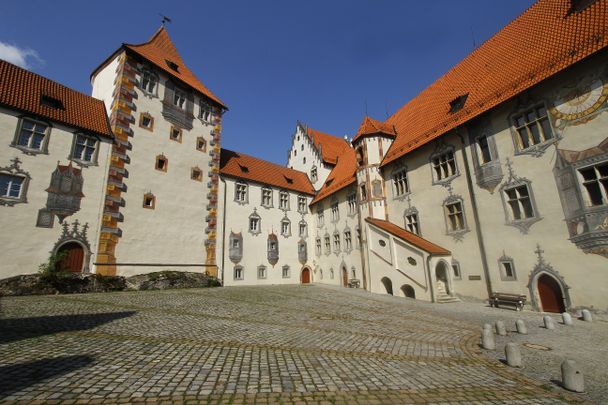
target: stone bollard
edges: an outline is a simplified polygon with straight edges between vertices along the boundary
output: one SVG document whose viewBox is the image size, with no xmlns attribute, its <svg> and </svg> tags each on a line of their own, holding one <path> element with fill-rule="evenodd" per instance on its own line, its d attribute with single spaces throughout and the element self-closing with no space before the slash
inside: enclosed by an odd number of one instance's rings
<svg viewBox="0 0 608 405">
<path fill-rule="evenodd" d="M 581 371 L 573 360 L 565 360 L 561 365 L 562 381 L 563 387 L 568 390 L 576 392 L 584 392 L 584 380 L 583 375 Z"/>
<path fill-rule="evenodd" d="M 501 336 L 505 336 L 507 335 L 505 326 L 503 321 L 499 320 L 500 321 L 496 321 L 495 324 L 496 334 Z"/>
<path fill-rule="evenodd" d="M 527 334 L 527 327 L 524 321 L 520 319 L 516 321 L 516 329 L 519 334 Z"/>
<path fill-rule="evenodd" d="M 585 309 L 583 310 L 582 311 L 582 316 L 584 321 L 588 322 L 592 322 L 592 315 L 590 311 L 586 309 Z"/>
<path fill-rule="evenodd" d="M 493 331 L 493 328 L 491 324 L 489 323 L 484 323 L 483 328 L 484 330 L 488 329 L 487 330 Z"/>
<path fill-rule="evenodd" d="M 565 312 L 563 313 L 562 314 L 562 318 L 564 325 L 572 325 L 573 323 L 572 318 L 570 314 L 566 312 Z"/>
<path fill-rule="evenodd" d="M 494 334 L 492 330 L 493 329 L 488 329 L 484 328 L 483 330 L 482 328 L 482 347 L 487 350 L 495 350 L 495 343 Z"/>
<path fill-rule="evenodd" d="M 507 364 L 511 367 L 522 367 L 522 360 L 520 351 L 518 345 L 514 343 L 507 343 L 505 347 L 505 353 Z"/>
<path fill-rule="evenodd" d="M 545 328 L 551 330 L 555 329 L 554 323 L 552 318 L 548 315 L 545 315 L 543 318 Z"/>
</svg>

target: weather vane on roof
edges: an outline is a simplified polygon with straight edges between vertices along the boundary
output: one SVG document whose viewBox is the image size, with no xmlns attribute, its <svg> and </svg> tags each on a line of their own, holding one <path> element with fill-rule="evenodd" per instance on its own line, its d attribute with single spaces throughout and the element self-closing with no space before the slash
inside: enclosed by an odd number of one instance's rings
<svg viewBox="0 0 608 405">
<path fill-rule="evenodd" d="M 171 19 L 168 17 L 164 15 L 159 13 L 159 14 L 162 18 L 161 22 L 162 26 L 165 26 L 165 23 L 171 23 Z"/>
</svg>

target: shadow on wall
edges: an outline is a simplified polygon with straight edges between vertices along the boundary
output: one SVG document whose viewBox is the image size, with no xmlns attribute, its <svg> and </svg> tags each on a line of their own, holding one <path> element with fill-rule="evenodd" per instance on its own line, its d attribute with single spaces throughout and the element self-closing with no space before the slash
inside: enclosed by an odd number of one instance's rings
<svg viewBox="0 0 608 405">
<path fill-rule="evenodd" d="M 13 393 L 35 384 L 49 378 L 59 376 L 90 365 L 94 361 L 93 357 L 86 355 L 79 355 L 44 359 L 23 363 L 4 366 L 0 367 L 0 399 L 8 396 Z"/>
<path fill-rule="evenodd" d="M 7 319 L 0 319 L 0 343 L 5 343 L 25 339 L 63 332 L 87 330 L 112 321 L 132 316 L 137 312 L 134 311 L 91 314 L 65 315 Z M 1 372 L 0 375 L 5 376 Z"/>
</svg>

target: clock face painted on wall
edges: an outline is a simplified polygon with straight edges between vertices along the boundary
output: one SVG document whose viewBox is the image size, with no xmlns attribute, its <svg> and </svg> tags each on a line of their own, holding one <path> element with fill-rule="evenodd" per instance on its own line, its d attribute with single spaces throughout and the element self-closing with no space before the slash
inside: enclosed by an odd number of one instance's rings
<svg viewBox="0 0 608 405">
<path fill-rule="evenodd" d="M 557 118 L 568 120 L 576 120 L 584 117 L 594 112 L 602 106 L 608 98 L 608 86 L 601 78 L 595 77 L 587 77 L 582 80 L 570 86 L 565 86 L 558 91 L 553 112 Z"/>
</svg>

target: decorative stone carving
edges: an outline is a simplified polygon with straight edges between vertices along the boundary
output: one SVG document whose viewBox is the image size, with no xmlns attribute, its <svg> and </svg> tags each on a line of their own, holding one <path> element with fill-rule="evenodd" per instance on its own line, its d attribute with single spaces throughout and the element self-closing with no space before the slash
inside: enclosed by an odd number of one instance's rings
<svg viewBox="0 0 608 405">
<path fill-rule="evenodd" d="M 58 164 L 57 167 L 51 176 L 50 186 L 46 190 L 48 194 L 46 206 L 46 211 L 56 215 L 61 223 L 67 217 L 80 210 L 81 199 L 85 196 L 82 192 L 83 184 L 82 170 L 72 167 L 71 161 L 67 166 Z M 39 214 L 39 223 L 44 224 L 40 221 L 45 215 L 45 211 L 41 210 Z"/>
<path fill-rule="evenodd" d="M 229 239 L 229 258 L 234 264 L 238 264 L 242 260 L 243 254 L 243 240 L 242 233 L 237 233 L 231 232 Z"/>
<path fill-rule="evenodd" d="M 23 170 L 20 166 L 22 162 L 16 157 L 10 160 L 11 164 L 4 167 L 0 167 L 0 173 L 4 173 L 9 175 L 21 177 L 23 179 L 22 182 L 20 192 L 18 197 L 0 197 L 0 205 L 13 207 L 15 204 L 22 203 L 27 203 L 27 190 L 31 177 L 29 173 Z"/>
<path fill-rule="evenodd" d="M 566 310 L 568 310 L 571 306 L 571 302 L 569 292 L 570 287 L 567 285 L 564 279 L 550 264 L 545 261 L 543 256 L 544 250 L 543 251 L 538 243 L 534 252 L 538 257 L 538 261 L 529 277 L 529 281 L 527 286 L 531 300 L 531 305 L 536 311 L 540 311 L 540 299 L 537 290 L 537 282 L 539 277 L 544 273 L 545 273 L 553 277 L 561 286 L 564 298 Z"/>
<path fill-rule="evenodd" d="M 90 272 L 90 263 L 91 249 L 87 234 L 89 226 L 87 222 L 82 226 L 79 221 L 75 220 L 71 225 L 64 221 L 62 223 L 62 232 L 58 240 L 55 244 L 51 253 L 53 255 L 57 254 L 60 248 L 67 243 L 72 242 L 76 242 L 82 246 L 84 251 L 83 269 L 83 273 L 87 273 Z"/>
<path fill-rule="evenodd" d="M 531 226 L 535 223 L 543 219 L 540 215 L 535 200 L 531 185 L 531 181 L 525 178 L 518 177 L 514 172 L 511 161 L 507 158 L 506 164 L 508 169 L 509 176 L 505 182 L 500 188 L 500 192 L 505 216 L 505 224 L 511 226 L 518 228 L 523 234 L 527 234 Z M 530 217 L 519 219 L 513 218 L 511 213 L 512 209 L 509 205 L 505 193 L 508 190 L 513 189 L 520 186 L 525 186 L 527 190 L 530 203 L 534 214 Z"/>
</svg>

